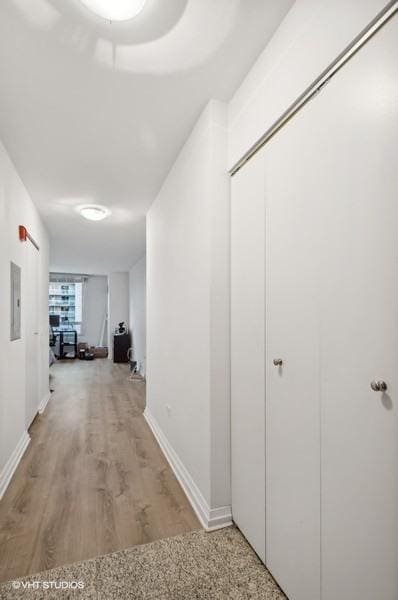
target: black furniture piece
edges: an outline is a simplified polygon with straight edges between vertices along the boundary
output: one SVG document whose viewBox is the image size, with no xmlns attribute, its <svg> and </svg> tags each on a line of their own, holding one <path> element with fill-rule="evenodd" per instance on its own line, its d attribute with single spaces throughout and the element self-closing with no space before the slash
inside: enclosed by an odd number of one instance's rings
<svg viewBox="0 0 398 600">
<path fill-rule="evenodd" d="M 56 329 L 59 328 L 60 324 L 60 316 L 51 314 L 49 316 L 49 345 L 53 347 L 55 346 L 56 342 Z"/>
<path fill-rule="evenodd" d="M 58 331 L 53 333 L 54 347 L 59 351 L 55 351 L 55 355 L 60 359 L 66 358 L 71 359 L 77 358 L 77 345 L 78 335 L 75 330 L 70 330 L 66 331 Z M 58 349 L 57 346 L 57 340 L 58 342 Z"/>
<path fill-rule="evenodd" d="M 56 329 L 60 327 L 60 315 L 52 314 L 50 314 L 49 317 L 49 323 L 51 327 Z"/>
<path fill-rule="evenodd" d="M 128 350 L 130 347 L 130 337 L 129 333 L 119 334 L 115 333 L 113 339 L 113 363 L 128 363 Z"/>
<path fill-rule="evenodd" d="M 77 358 L 77 344 L 78 338 L 77 331 L 73 330 L 69 331 L 62 331 L 61 334 L 60 349 L 60 353 L 62 358 Z"/>
</svg>

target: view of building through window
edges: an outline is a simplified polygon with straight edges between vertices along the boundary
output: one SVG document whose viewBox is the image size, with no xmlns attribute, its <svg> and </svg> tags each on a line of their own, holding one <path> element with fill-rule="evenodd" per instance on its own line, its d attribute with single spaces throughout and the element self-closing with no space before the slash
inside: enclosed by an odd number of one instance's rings
<svg viewBox="0 0 398 600">
<path fill-rule="evenodd" d="M 65 331 L 68 330 L 75 330 L 81 334 L 82 310 L 82 288 L 83 284 L 79 282 L 50 282 L 49 287 L 49 315 L 59 315 L 60 321 L 59 330 Z"/>
</svg>

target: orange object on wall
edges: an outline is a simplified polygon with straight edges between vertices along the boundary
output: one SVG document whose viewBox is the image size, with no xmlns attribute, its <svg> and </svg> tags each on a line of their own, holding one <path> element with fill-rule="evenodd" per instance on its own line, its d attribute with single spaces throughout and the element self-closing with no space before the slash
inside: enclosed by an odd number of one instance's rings
<svg viewBox="0 0 398 600">
<path fill-rule="evenodd" d="M 28 239 L 31 242 L 34 247 L 38 250 L 40 249 L 39 246 L 32 236 L 28 233 L 27 229 L 23 225 L 19 225 L 19 237 L 20 241 L 24 241 L 25 243 Z"/>
<path fill-rule="evenodd" d="M 19 237 L 20 241 L 27 241 L 27 232 L 26 228 L 22 225 L 19 225 Z"/>
</svg>

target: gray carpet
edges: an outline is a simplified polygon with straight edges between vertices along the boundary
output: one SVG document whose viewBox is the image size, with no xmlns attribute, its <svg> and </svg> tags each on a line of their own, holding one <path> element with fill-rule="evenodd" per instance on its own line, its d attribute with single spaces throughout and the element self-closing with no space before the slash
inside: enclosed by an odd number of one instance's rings
<svg viewBox="0 0 398 600">
<path fill-rule="evenodd" d="M 29 600 L 33 599 L 58 600 L 62 599 L 91 600 L 217 600 L 224 599 L 239 600 L 244 599 L 281 600 L 286 599 L 270 575 L 237 529 L 231 527 L 209 533 L 198 531 L 150 543 L 78 563 L 57 568 L 26 578 L 0 585 L 0 598 L 10 600 L 19 599 Z M 65 585 L 84 583 L 84 589 L 59 590 L 63 581 Z"/>
</svg>

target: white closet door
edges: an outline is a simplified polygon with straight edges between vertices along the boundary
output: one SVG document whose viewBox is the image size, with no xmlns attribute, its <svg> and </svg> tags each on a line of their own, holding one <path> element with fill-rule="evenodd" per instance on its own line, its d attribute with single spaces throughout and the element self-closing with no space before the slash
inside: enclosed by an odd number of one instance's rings
<svg viewBox="0 0 398 600">
<path fill-rule="evenodd" d="M 282 588 L 291 600 L 320 600 L 320 387 L 318 289 L 319 275 L 319 238 L 320 204 L 318 194 L 311 193 L 311 164 L 305 162 L 305 173 L 297 165 L 297 157 L 303 153 L 304 138 L 291 133 L 296 126 L 294 121 L 265 146 L 266 246 L 266 501 L 267 510 L 266 531 L 266 547 L 267 565 Z M 281 367 L 274 364 L 279 358 L 282 362 Z"/>
<path fill-rule="evenodd" d="M 398 260 L 398 123 L 397 18 L 384 27 L 336 76 L 265 148 L 267 215 L 267 287 L 267 447 L 267 565 L 291 600 L 398 600 Z M 387 393 L 371 391 L 371 380 L 386 380 Z M 282 369 L 275 369 L 270 361 L 275 357 L 284 360 Z M 321 439 L 321 461 L 319 465 L 319 435 Z"/>
<path fill-rule="evenodd" d="M 323 600 L 397 600 L 398 596 L 398 165 L 398 17 L 394 18 L 355 57 L 328 86 L 317 100 L 316 119 L 324 124 L 314 137 L 322 136 L 324 162 L 314 156 L 314 166 L 321 189 L 325 215 L 324 273 L 322 291 L 322 392 L 322 548 Z M 370 384 L 373 379 L 385 380 L 388 387 L 386 393 L 372 391 Z"/>
<path fill-rule="evenodd" d="M 265 561 L 265 417 L 264 290 L 265 267 L 264 260 L 264 170 L 261 152 L 232 178 L 231 203 L 231 435 L 232 457 L 232 511 L 234 520 L 262 560 Z"/>
</svg>

